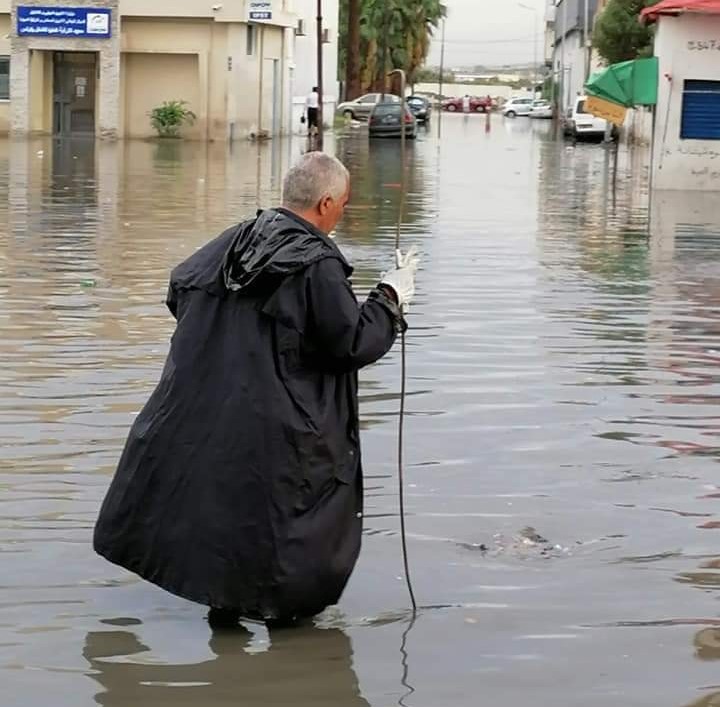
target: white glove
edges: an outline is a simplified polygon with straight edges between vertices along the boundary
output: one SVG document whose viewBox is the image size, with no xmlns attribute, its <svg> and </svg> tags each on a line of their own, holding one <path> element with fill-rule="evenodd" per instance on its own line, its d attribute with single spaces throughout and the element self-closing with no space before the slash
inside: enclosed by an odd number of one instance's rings
<svg viewBox="0 0 720 707">
<path fill-rule="evenodd" d="M 417 254 L 417 249 L 412 247 L 404 257 L 400 250 L 396 251 L 396 268 L 393 270 L 382 275 L 381 284 L 391 288 L 396 294 L 400 308 L 406 312 L 415 294 L 415 279 L 419 263 L 419 258 Z"/>
</svg>

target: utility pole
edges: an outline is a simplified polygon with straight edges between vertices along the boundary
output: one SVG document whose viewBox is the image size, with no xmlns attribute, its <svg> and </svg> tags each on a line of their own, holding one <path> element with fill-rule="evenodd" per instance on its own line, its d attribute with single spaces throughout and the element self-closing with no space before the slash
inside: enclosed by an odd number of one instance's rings
<svg viewBox="0 0 720 707">
<path fill-rule="evenodd" d="M 533 97 L 535 97 L 538 80 L 538 68 L 539 46 L 540 22 L 540 15 L 536 7 L 530 6 L 523 3 L 518 3 L 519 7 L 534 13 L 535 17 L 534 28 L 535 33 L 534 40 L 534 62 L 532 74 L 533 87 L 532 89 Z"/>
<path fill-rule="evenodd" d="M 540 16 L 537 10 L 535 10 L 535 18 L 536 16 L 535 29 L 534 54 L 533 81 L 534 81 L 533 90 L 533 98 L 536 97 L 537 88 L 539 77 L 539 47 L 540 25 Z"/>
<path fill-rule="evenodd" d="M 438 137 L 441 137 L 442 125 L 443 103 L 445 56 L 446 17 L 445 16 L 442 20 L 441 48 L 439 82 L 438 91 L 439 91 L 438 98 Z"/>
<path fill-rule="evenodd" d="M 447 19 L 443 18 L 442 23 L 441 46 L 440 64 L 439 83 L 439 98 L 442 102 L 442 100 L 444 77 L 445 53 L 445 42 L 446 24 L 446 20 Z"/>
<path fill-rule="evenodd" d="M 560 109 L 564 112 L 569 102 L 569 97 L 566 97 L 566 85 L 567 81 L 566 76 L 566 68 L 565 45 L 567 30 L 567 6 L 568 0 L 561 0 L 563 6 L 562 11 L 561 50 L 561 91 L 560 96 L 561 104 Z"/>
<path fill-rule="evenodd" d="M 590 33 L 589 2 L 589 0 L 584 0 L 584 29 L 583 34 L 584 46 L 585 74 L 584 78 L 586 83 L 588 81 L 590 74 L 592 51 Z"/>
<path fill-rule="evenodd" d="M 322 152 L 324 145 L 324 97 L 323 74 L 323 13 L 322 0 L 317 0 L 317 82 L 318 104 L 318 122 L 316 140 L 316 149 Z"/>
</svg>

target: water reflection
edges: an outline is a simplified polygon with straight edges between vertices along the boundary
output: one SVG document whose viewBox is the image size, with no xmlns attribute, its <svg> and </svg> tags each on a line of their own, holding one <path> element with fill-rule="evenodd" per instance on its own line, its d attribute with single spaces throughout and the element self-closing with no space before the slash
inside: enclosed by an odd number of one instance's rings
<svg viewBox="0 0 720 707">
<path fill-rule="evenodd" d="M 96 703 L 105 707 L 156 707 L 160 705 L 255 705 L 313 707 L 324 705 L 348 707 L 369 707 L 369 703 L 361 696 L 357 679 L 352 666 L 352 649 L 349 637 L 337 629 L 322 630 L 309 628 L 270 634 L 271 645 L 267 651 L 248 653 L 247 648 L 248 636 L 240 631 L 215 632 L 209 641 L 210 659 L 195 664 L 168 664 L 157 660 L 136 634 L 126 631 L 101 631 L 87 633 L 82 655 L 93 668 L 89 675 L 103 688 L 95 697 Z"/>
</svg>

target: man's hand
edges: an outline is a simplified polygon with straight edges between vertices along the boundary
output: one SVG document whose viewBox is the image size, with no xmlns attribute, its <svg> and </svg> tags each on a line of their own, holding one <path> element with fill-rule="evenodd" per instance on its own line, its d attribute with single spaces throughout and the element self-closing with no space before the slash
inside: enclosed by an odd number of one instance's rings
<svg viewBox="0 0 720 707">
<path fill-rule="evenodd" d="M 412 247 L 405 256 L 400 250 L 396 251 L 396 268 L 389 272 L 383 274 L 380 285 L 392 289 L 396 296 L 399 306 L 406 312 L 415 294 L 415 279 L 419 263 L 419 258 L 417 254 L 417 249 Z"/>
</svg>

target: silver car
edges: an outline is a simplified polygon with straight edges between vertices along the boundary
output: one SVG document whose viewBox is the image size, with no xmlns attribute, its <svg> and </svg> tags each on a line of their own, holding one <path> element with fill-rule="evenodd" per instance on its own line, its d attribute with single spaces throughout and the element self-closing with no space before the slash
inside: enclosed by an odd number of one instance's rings
<svg viewBox="0 0 720 707">
<path fill-rule="evenodd" d="M 399 96 L 391 94 L 371 93 L 360 97 L 352 101 L 344 102 L 338 106 L 337 111 L 347 118 L 359 120 L 368 120 L 376 105 L 382 101 L 390 103 L 400 103 L 401 101 Z"/>
<path fill-rule="evenodd" d="M 553 109 L 551 104 L 546 100 L 535 100 L 532 106 L 529 116 L 535 119 L 553 119 Z"/>
</svg>

